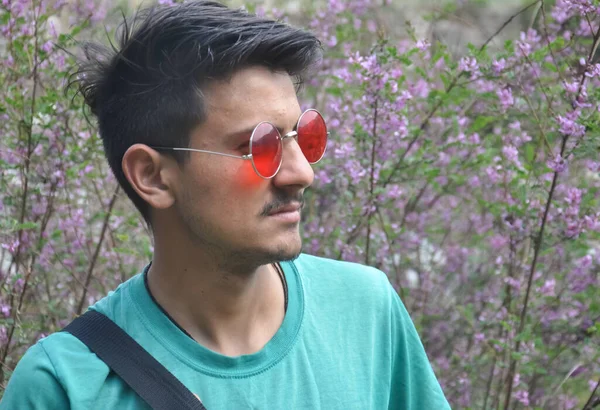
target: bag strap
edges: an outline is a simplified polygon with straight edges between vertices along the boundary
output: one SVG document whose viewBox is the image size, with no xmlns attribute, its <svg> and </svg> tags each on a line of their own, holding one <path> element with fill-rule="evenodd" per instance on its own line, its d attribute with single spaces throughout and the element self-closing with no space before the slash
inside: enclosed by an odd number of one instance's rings
<svg viewBox="0 0 600 410">
<path fill-rule="evenodd" d="M 103 314 L 93 310 L 89 310 L 69 323 L 63 330 L 72 334 L 80 340 L 103 361 L 152 408 L 156 410 L 207 410 L 200 400 L 171 373 L 130 336 L 109 318 Z"/>
</svg>

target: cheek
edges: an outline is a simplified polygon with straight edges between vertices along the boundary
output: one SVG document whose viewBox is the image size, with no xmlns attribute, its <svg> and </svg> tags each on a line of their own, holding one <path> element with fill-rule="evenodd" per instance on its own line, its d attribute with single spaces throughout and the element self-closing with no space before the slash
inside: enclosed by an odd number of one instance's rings
<svg viewBox="0 0 600 410">
<path fill-rule="evenodd" d="M 234 183 L 238 185 L 238 189 L 250 191 L 254 190 L 262 185 L 267 181 L 259 176 L 258 176 L 253 167 L 251 161 L 245 160 L 243 164 L 238 169 L 233 178 Z"/>
</svg>

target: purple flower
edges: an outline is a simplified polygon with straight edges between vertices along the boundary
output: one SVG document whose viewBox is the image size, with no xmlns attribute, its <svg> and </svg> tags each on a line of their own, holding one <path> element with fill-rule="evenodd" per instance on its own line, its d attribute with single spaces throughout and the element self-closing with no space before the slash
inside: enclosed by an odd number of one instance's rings
<svg viewBox="0 0 600 410">
<path fill-rule="evenodd" d="M 559 115 L 557 118 L 559 125 L 559 130 L 562 134 L 567 135 L 571 135 L 577 137 L 585 135 L 585 126 L 577 123 L 572 119 L 567 116 L 563 116 Z"/>
<path fill-rule="evenodd" d="M 0 311 L 3 315 L 6 319 L 7 318 L 10 316 L 11 310 L 11 306 L 7 304 L 2 303 L 1 305 L 0 303 Z"/>
<path fill-rule="evenodd" d="M 469 185 L 474 188 L 479 187 L 481 186 L 481 182 L 478 176 L 474 175 L 469 178 Z"/>
<path fill-rule="evenodd" d="M 523 55 L 527 56 L 531 53 L 532 49 L 531 45 L 526 42 L 522 41 L 517 41 L 516 43 L 518 48 Z"/>
<path fill-rule="evenodd" d="M 545 282 L 539 290 L 540 292 L 543 296 L 555 296 L 555 287 L 556 283 L 555 279 L 551 279 L 546 281 Z"/>
<path fill-rule="evenodd" d="M 42 50 L 47 53 L 50 53 L 52 50 L 54 46 L 52 41 L 46 41 L 42 46 Z"/>
<path fill-rule="evenodd" d="M 429 49 L 431 45 L 431 43 L 427 40 L 418 40 L 416 44 L 416 47 L 420 49 L 421 51 L 425 51 Z"/>
<path fill-rule="evenodd" d="M 399 120 L 396 131 L 393 132 L 394 137 L 398 137 L 402 139 L 406 138 L 409 134 L 408 125 L 408 120 L 405 116 L 401 116 Z"/>
<path fill-rule="evenodd" d="M 410 87 L 410 91 L 412 94 L 417 96 L 421 98 L 425 98 L 428 97 L 430 90 L 430 83 L 421 77 L 414 85 Z"/>
<path fill-rule="evenodd" d="M 561 24 L 568 20 L 571 16 L 571 11 L 565 3 L 565 0 L 557 0 L 555 6 L 552 10 L 551 14 L 553 18 L 557 23 Z"/>
<path fill-rule="evenodd" d="M 374 33 L 377 31 L 377 25 L 376 21 L 375 21 L 371 19 L 367 21 L 367 28 L 369 32 Z"/>
<path fill-rule="evenodd" d="M 519 291 L 521 286 L 520 282 L 518 279 L 510 277 L 506 277 L 504 280 L 505 283 L 509 286 L 517 291 Z"/>
<path fill-rule="evenodd" d="M 403 90 L 397 98 L 395 104 L 395 109 L 398 110 L 403 110 L 406 106 L 406 102 L 414 97 L 413 96 L 408 90 Z"/>
<path fill-rule="evenodd" d="M 498 75 L 505 69 L 506 65 L 506 60 L 503 58 L 499 60 L 494 60 L 492 63 L 492 70 L 494 73 L 494 74 Z"/>
<path fill-rule="evenodd" d="M 567 169 L 568 165 L 568 162 L 558 154 L 553 158 L 555 159 L 550 160 L 547 162 L 547 166 L 555 172 L 559 173 L 563 172 Z"/>
<path fill-rule="evenodd" d="M 571 187 L 567 189 L 567 193 L 565 198 L 565 202 L 569 205 L 578 207 L 581 202 L 583 191 L 580 189 L 572 187 Z"/>
<path fill-rule="evenodd" d="M 499 171 L 503 168 L 500 166 L 488 166 L 485 170 L 485 172 L 488 178 L 493 184 L 497 183 L 500 179 L 501 177 Z"/>
<path fill-rule="evenodd" d="M 489 242 L 491 247 L 495 250 L 498 250 L 502 248 L 506 245 L 508 244 L 509 240 L 508 238 L 499 234 L 497 234 L 489 238 Z"/>
<path fill-rule="evenodd" d="M 529 406 L 529 395 L 528 391 L 524 390 L 519 390 L 515 392 L 514 397 L 515 399 L 525 406 Z"/>
<path fill-rule="evenodd" d="M 389 198 L 396 199 L 400 198 L 403 192 L 403 190 L 396 184 L 392 184 L 394 185 L 390 185 L 385 195 Z"/>
<path fill-rule="evenodd" d="M 471 57 L 464 57 L 460 59 L 458 67 L 459 72 L 466 72 L 470 73 L 471 80 L 477 77 L 479 73 L 479 66 L 475 58 Z"/>
<path fill-rule="evenodd" d="M 9 251 L 10 253 L 14 253 L 19 246 L 20 243 L 18 239 L 17 239 L 11 243 L 4 243 L 0 244 L 0 247 Z"/>
<path fill-rule="evenodd" d="M 361 58 L 361 60 L 359 63 L 364 70 L 373 75 L 379 75 L 381 72 L 381 68 L 377 61 L 377 57 L 374 53 L 373 55 L 371 55 L 366 58 Z"/>
<path fill-rule="evenodd" d="M 13 67 L 14 65 L 14 60 L 12 56 L 13 55 L 8 55 L 7 59 L 3 62 L 4 65 L 8 67 Z"/>
<path fill-rule="evenodd" d="M 519 168 L 523 167 L 522 166 L 518 158 L 518 152 L 517 148 L 512 145 L 508 145 L 504 147 L 503 147 L 502 151 L 505 158 Z"/>
<path fill-rule="evenodd" d="M 559 6 L 567 13 L 573 12 L 577 13 L 582 16 L 586 15 L 586 14 L 595 12 L 595 7 L 591 0 L 563 0 L 556 3 L 558 4 L 556 5 L 557 9 Z"/>
<path fill-rule="evenodd" d="M 600 77 L 600 64 L 596 63 L 597 64 L 590 65 L 584 75 L 591 78 Z"/>
<path fill-rule="evenodd" d="M 585 215 L 583 219 L 584 223 L 585 229 L 596 232 L 600 231 L 600 222 L 598 216 L 599 215 Z"/>
<path fill-rule="evenodd" d="M 319 171 L 315 173 L 315 178 L 323 184 L 328 184 L 332 182 L 332 180 L 329 176 L 327 172 L 324 170 L 319 170 Z"/>
<path fill-rule="evenodd" d="M 337 159 L 344 159 L 352 157 L 354 155 L 356 148 L 355 144 L 350 142 L 345 142 L 347 143 L 343 143 L 339 146 L 334 149 L 334 157 Z"/>
<path fill-rule="evenodd" d="M 580 84 L 579 81 L 571 81 L 573 82 L 568 82 L 563 85 L 566 91 L 574 94 L 578 92 Z"/>
<path fill-rule="evenodd" d="M 513 105 L 514 105 L 514 100 L 511 88 L 510 87 L 506 87 L 497 90 L 497 94 L 504 110 Z"/>
</svg>

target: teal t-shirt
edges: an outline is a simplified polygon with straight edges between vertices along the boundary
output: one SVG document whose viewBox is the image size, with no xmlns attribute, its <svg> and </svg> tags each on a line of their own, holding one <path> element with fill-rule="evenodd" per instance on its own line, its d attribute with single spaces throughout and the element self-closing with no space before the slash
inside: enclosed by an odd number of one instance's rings
<svg viewBox="0 0 600 410">
<path fill-rule="evenodd" d="M 281 263 L 288 286 L 288 307 L 281 327 L 263 349 L 254 354 L 232 357 L 222 355 L 203 347 L 188 336 L 161 311 L 147 291 L 142 274 L 136 275 L 91 307 L 109 317 L 128 333 L 203 401 L 208 410 L 227 409 L 389 409 L 441 410 L 449 407 L 411 320 L 397 294 L 381 271 L 361 265 L 302 255 L 294 261 Z M 26 409 L 145 409 L 149 408 L 135 393 L 80 341 L 68 333 L 58 332 L 43 339 L 29 349 L 18 364 L 7 386 L 0 408 L 13 410 Z"/>
</svg>

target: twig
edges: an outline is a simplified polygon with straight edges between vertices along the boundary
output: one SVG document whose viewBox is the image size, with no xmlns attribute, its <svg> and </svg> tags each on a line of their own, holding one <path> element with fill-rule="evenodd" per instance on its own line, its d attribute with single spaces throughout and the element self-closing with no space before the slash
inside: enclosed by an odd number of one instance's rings
<svg viewBox="0 0 600 410">
<path fill-rule="evenodd" d="M 390 174 L 383 184 L 384 187 L 388 185 L 392 180 L 395 174 L 399 169 L 404 160 L 414 144 L 416 143 L 420 136 L 422 132 L 428 126 L 429 122 L 433 116 L 441 106 L 444 100 L 440 98 L 440 99 L 428 114 L 421 124 L 419 128 L 409 143 L 406 149 L 402 154 L 396 163 Z M 448 87 L 445 92 L 447 95 L 456 85 L 460 74 L 455 77 L 453 81 Z"/>
<path fill-rule="evenodd" d="M 593 44 L 589 54 L 586 60 L 586 64 L 590 63 L 599 45 L 600 41 L 600 28 L 593 37 Z M 586 70 L 584 70 L 582 74 L 576 98 L 573 102 L 573 108 L 577 100 L 581 94 L 586 77 Z M 587 19 L 587 14 L 586 17 Z"/>
<path fill-rule="evenodd" d="M 530 4 L 511 16 L 510 16 L 508 20 L 504 22 L 504 24 L 491 36 L 486 41 L 480 48 L 480 51 L 482 51 L 500 32 L 515 18 L 529 9 L 537 4 L 543 0 L 536 0 L 536 1 Z"/>
<path fill-rule="evenodd" d="M 533 260 L 530 268 L 523 307 L 521 311 L 517 333 L 517 335 L 522 333 L 524 328 L 531 289 L 543 238 L 546 223 L 554 193 L 558 177 L 558 172 L 555 171 L 545 208 L 539 233 L 535 242 Z M 507 377 L 507 392 L 503 409 L 508 410 L 512 391 L 513 379 L 516 368 L 516 358 L 513 356 L 511 360 Z M 561 152 L 561 156 L 564 152 L 568 136 L 564 136 L 562 141 Z M 520 349 L 521 341 L 519 338 L 515 345 L 514 353 L 518 353 Z"/>
<path fill-rule="evenodd" d="M 14 263 L 16 271 L 18 269 L 20 256 L 22 248 L 23 224 L 25 219 L 29 186 L 29 173 L 32 151 L 32 144 L 33 122 L 36 110 L 36 98 L 38 75 L 37 76 L 38 43 L 39 39 L 38 32 L 38 23 L 39 13 L 36 13 L 36 6 L 35 1 L 32 1 L 32 6 L 34 17 L 34 57 L 32 98 L 30 107 L 31 121 L 26 127 L 27 137 L 27 155 L 24 161 L 23 179 L 23 192 L 21 196 L 21 207 L 19 219 L 18 242 L 16 251 L 7 272 L 7 277 Z M 2 353 L 2 357 L 0 362 L 4 363 L 9 351 L 16 324 L 16 316 L 21 307 L 22 302 L 27 289 L 27 285 L 31 272 L 31 266 L 27 272 L 25 281 L 19 297 L 19 303 L 18 308 L 14 310 L 13 321 L 7 339 L 5 348 Z M 4 380 L 5 374 L 4 370 L 0 367 L 0 385 Z"/>
<path fill-rule="evenodd" d="M 18 316 L 23 304 L 25 294 L 27 290 L 30 277 L 31 277 L 33 262 L 34 264 L 34 257 L 31 257 L 28 265 L 26 275 L 24 280 L 23 287 L 19 295 L 18 302 L 16 308 L 13 307 L 12 316 L 12 322 L 10 327 L 8 331 L 6 343 L 4 348 L 0 359 L 0 363 L 5 364 L 6 359 L 8 355 L 10 349 L 10 345 L 18 322 Z M 0 383 L 4 381 L 4 370 L 0 367 Z"/>
<path fill-rule="evenodd" d="M 400 296 L 403 301 L 406 295 L 405 296 L 405 291 L 400 281 L 400 269 L 396 263 L 394 257 L 392 256 L 391 260 L 395 275 L 395 283 L 398 287 L 400 292 Z M 380 223 L 382 231 L 383 231 L 391 251 L 392 244 L 394 244 L 394 240 L 390 236 L 386 228 L 384 219 L 380 209 L 376 210 Z"/>
<path fill-rule="evenodd" d="M 414 136 L 409 143 L 406 149 L 398 160 L 387 178 L 383 184 L 384 187 L 390 183 L 414 144 L 415 144 L 421 135 L 421 134 L 427 127 L 431 119 L 442 105 L 445 99 L 441 98 L 438 101 L 430 111 L 420 125 Z M 480 48 L 479 51 L 481 51 L 516 17 L 542 0 L 537 0 L 510 17 L 498 30 L 488 38 Z M 446 89 L 445 94 L 449 94 L 458 84 L 458 79 L 461 77 L 462 73 L 458 73 L 453 79 Z"/>
<path fill-rule="evenodd" d="M 592 410 L 595 405 L 593 401 L 594 397 L 600 386 L 600 378 L 596 384 L 596 385 L 589 398 L 584 406 L 582 410 Z"/>
<path fill-rule="evenodd" d="M 487 403 L 490 395 L 492 383 L 494 378 L 494 374 L 496 367 L 497 358 L 497 354 L 494 354 L 494 357 L 486 385 L 486 389 L 484 402 L 483 409 L 487 409 Z"/>
<path fill-rule="evenodd" d="M 104 220 L 102 228 L 98 242 L 96 246 L 95 251 L 89 266 L 88 269 L 84 286 L 82 295 L 81 297 L 76 311 L 79 316 L 82 312 L 83 308 L 87 294 L 88 289 L 91 279 L 94 268 L 98 258 L 105 234 L 107 230 L 110 218 L 112 211 L 119 193 L 119 186 L 117 185 L 110 202 Z"/>
<path fill-rule="evenodd" d="M 519 320 L 517 335 L 521 334 L 524 329 L 531 289 L 543 238 L 544 231 L 555 189 L 558 177 L 558 171 L 554 171 L 554 173 L 543 216 L 539 233 L 535 241 L 533 258 L 529 273 L 525 297 Z M 508 410 L 511 401 L 512 387 L 513 383 L 512 381 L 516 370 L 517 360 L 514 354 L 510 361 L 509 369 L 506 380 L 507 382 L 507 388 L 504 405 L 504 410 Z M 597 49 L 600 38 L 600 27 L 594 36 L 594 42 L 590 52 L 589 61 Z M 560 156 L 563 157 L 569 135 L 563 135 L 560 151 Z M 585 71 L 580 81 L 579 90 L 575 98 L 573 106 L 581 94 L 583 88 L 583 84 L 585 80 Z M 522 340 L 518 339 L 515 344 L 514 353 L 519 353 Z"/>
<path fill-rule="evenodd" d="M 553 393 L 545 398 L 543 403 L 542 403 L 541 407 L 544 408 L 546 403 L 548 399 L 554 396 L 558 393 L 560 389 L 563 385 L 571 376 L 582 364 L 583 363 L 577 363 L 567 374 L 559 384 L 554 390 Z"/>
<path fill-rule="evenodd" d="M 377 139 L 377 128 L 378 106 L 378 101 L 376 97 L 374 104 L 374 114 L 372 130 L 372 146 L 371 153 L 370 176 L 370 185 L 369 200 L 367 214 L 367 232 L 366 239 L 365 262 L 366 265 L 369 265 L 370 244 L 371 226 L 371 220 L 373 212 L 371 212 L 371 208 L 374 203 L 374 187 L 375 183 L 374 180 L 376 151 Z"/>
<path fill-rule="evenodd" d="M 541 3 L 541 9 L 540 9 L 544 23 L 543 26 L 545 36 L 547 45 L 553 61 L 555 65 L 557 68 L 557 72 L 560 79 L 563 84 L 566 84 L 566 81 L 562 75 L 561 71 L 558 68 L 558 63 L 555 55 L 552 49 L 552 47 L 550 43 L 549 34 L 547 28 L 547 19 L 545 9 L 545 4 L 543 0 Z"/>
</svg>

